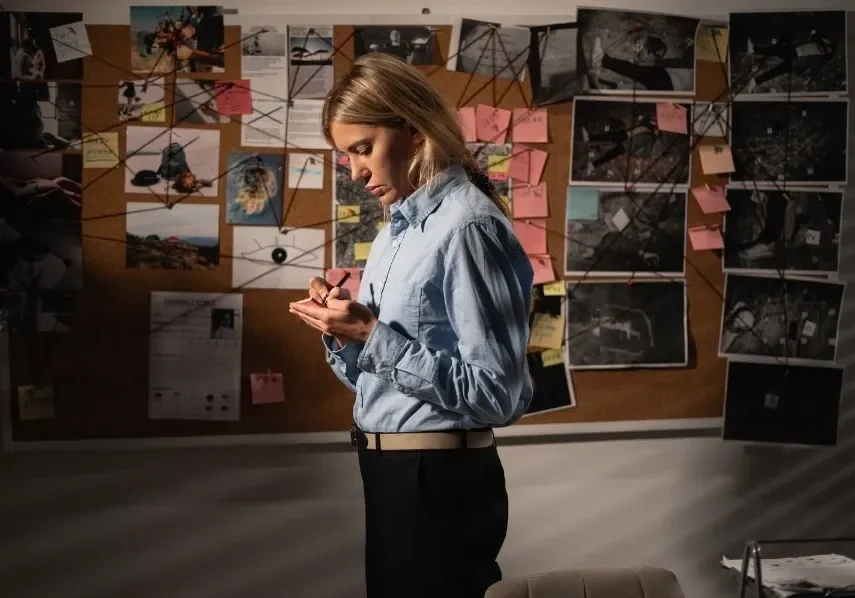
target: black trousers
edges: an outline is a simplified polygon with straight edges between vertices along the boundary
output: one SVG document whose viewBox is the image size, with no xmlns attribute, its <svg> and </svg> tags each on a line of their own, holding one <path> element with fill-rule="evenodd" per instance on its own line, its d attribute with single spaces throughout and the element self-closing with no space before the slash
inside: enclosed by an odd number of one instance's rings
<svg viewBox="0 0 855 598">
<path fill-rule="evenodd" d="M 482 598 L 488 587 L 501 579 L 501 571 L 496 561 L 506 535 L 508 519 L 508 501 L 503 468 L 495 446 L 481 449 L 414 451 L 360 451 L 359 460 L 364 487 L 366 523 L 365 567 L 368 598 L 439 598 Z"/>
</svg>

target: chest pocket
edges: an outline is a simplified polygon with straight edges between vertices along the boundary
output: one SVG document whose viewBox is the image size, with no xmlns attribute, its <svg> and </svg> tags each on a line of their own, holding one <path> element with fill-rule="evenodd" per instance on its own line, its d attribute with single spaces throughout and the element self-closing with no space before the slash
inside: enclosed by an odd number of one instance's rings
<svg viewBox="0 0 855 598">
<path fill-rule="evenodd" d="M 412 283 L 400 281 L 390 277 L 386 282 L 379 304 L 379 320 L 385 323 L 395 330 L 409 339 L 414 339 L 418 336 L 420 319 L 420 309 L 422 292 L 420 288 Z"/>
</svg>

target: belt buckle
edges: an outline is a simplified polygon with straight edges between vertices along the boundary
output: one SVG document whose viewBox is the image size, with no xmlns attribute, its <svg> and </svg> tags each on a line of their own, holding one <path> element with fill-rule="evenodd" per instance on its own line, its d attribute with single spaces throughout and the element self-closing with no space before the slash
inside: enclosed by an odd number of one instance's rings
<svg viewBox="0 0 855 598">
<path fill-rule="evenodd" d="M 350 430 L 351 444 L 359 450 L 366 450 L 368 446 L 368 442 L 367 437 L 364 432 L 354 425 Z"/>
</svg>

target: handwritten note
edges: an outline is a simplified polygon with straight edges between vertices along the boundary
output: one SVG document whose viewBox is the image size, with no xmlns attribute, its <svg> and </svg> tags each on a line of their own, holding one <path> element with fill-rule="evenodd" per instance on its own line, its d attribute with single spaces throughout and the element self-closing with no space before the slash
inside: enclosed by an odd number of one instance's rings
<svg viewBox="0 0 855 598">
<path fill-rule="evenodd" d="M 31 385 L 21 385 L 17 387 L 18 409 L 18 420 L 25 421 L 45 419 L 50 419 L 54 417 L 54 404 L 53 387 L 49 385 L 43 385 L 39 386 Z"/>
<path fill-rule="evenodd" d="M 358 261 L 366 261 L 370 253 L 372 243 L 368 242 L 358 242 L 353 244 L 354 259 Z"/>
<path fill-rule="evenodd" d="M 722 249 L 725 245 L 720 230 L 716 227 L 697 226 L 699 227 L 693 227 L 688 230 L 690 241 L 693 249 L 697 251 L 713 250 Z"/>
<path fill-rule="evenodd" d="M 528 168 L 529 172 L 526 181 L 531 184 L 536 184 L 540 183 L 548 155 L 546 151 L 522 144 L 514 144 L 512 152 L 512 155 L 524 153 L 528 153 Z M 520 180 L 525 180 L 520 177 L 514 177 Z"/>
<path fill-rule="evenodd" d="M 563 280 L 558 281 L 552 282 L 543 286 L 543 292 L 544 296 L 566 296 L 566 286 Z"/>
<path fill-rule="evenodd" d="M 140 120 L 143 122 L 166 122 L 166 112 L 165 103 L 161 101 L 162 102 L 154 102 L 143 106 L 140 113 Z"/>
<path fill-rule="evenodd" d="M 508 171 L 508 175 L 510 178 L 528 183 L 530 178 L 530 172 L 531 152 L 527 150 L 520 150 L 518 146 L 513 146 L 511 153 L 510 164 Z"/>
<path fill-rule="evenodd" d="M 517 108 L 513 110 L 513 142 L 534 143 L 548 143 L 548 113 L 546 109 Z"/>
<path fill-rule="evenodd" d="M 696 187 L 692 189 L 692 193 L 704 213 L 709 214 L 728 212 L 731 208 L 726 199 L 723 187 L 718 185 L 709 185 Z"/>
<path fill-rule="evenodd" d="M 662 131 L 680 134 L 688 134 L 688 112 L 685 106 L 677 104 L 667 103 L 656 103 L 657 127 Z"/>
<path fill-rule="evenodd" d="M 560 349 L 548 349 L 540 352 L 543 367 L 549 367 L 564 364 L 563 353 Z"/>
<path fill-rule="evenodd" d="M 289 168 L 288 175 L 288 187 L 292 189 L 324 189 L 324 161 L 322 157 L 306 153 L 290 153 L 288 157 Z"/>
<path fill-rule="evenodd" d="M 600 208 L 599 201 L 599 192 L 597 188 L 591 187 L 568 187 L 566 197 L 566 212 L 568 220 L 598 220 Z"/>
<path fill-rule="evenodd" d="M 219 113 L 227 116 L 234 115 L 252 114 L 253 110 L 250 89 L 250 80 L 246 79 L 237 81 L 219 81 L 215 83 L 216 103 Z"/>
<path fill-rule="evenodd" d="M 819 246 L 820 244 L 821 236 L 820 231 L 813 229 L 806 229 L 805 234 L 805 244 L 813 246 Z"/>
<path fill-rule="evenodd" d="M 337 205 L 337 214 L 336 218 L 339 223 L 354 224 L 360 224 L 360 215 L 361 207 L 357 204 L 353 205 Z"/>
<path fill-rule="evenodd" d="M 729 146 L 716 144 L 717 145 L 706 145 L 700 146 L 699 151 L 702 169 L 703 173 L 708 175 L 732 173 L 735 169 L 732 154 Z"/>
<path fill-rule="evenodd" d="M 252 404 L 259 404 L 280 403 L 285 401 L 283 382 L 283 377 L 281 373 L 254 373 L 250 375 L 250 381 L 252 396 Z"/>
<path fill-rule="evenodd" d="M 514 228 L 516 235 L 526 254 L 531 255 L 543 255 L 548 253 L 547 246 L 546 220 L 514 220 Z"/>
<path fill-rule="evenodd" d="M 479 141 L 501 144 L 505 142 L 511 119 L 511 111 L 504 109 L 495 108 L 491 106 L 483 104 L 479 104 L 476 108 L 476 136 Z"/>
<path fill-rule="evenodd" d="M 726 63 L 728 55 L 728 29 L 724 27 L 719 27 L 702 25 L 697 28 L 695 54 L 697 60 L 721 63 Z"/>
<path fill-rule="evenodd" d="M 463 107 L 458 110 L 458 115 L 463 131 L 465 142 L 469 143 L 477 141 L 475 107 Z"/>
<path fill-rule="evenodd" d="M 541 313 L 535 313 L 532 319 L 529 342 L 527 346 L 545 349 L 561 349 L 564 333 L 564 316 Z"/>
<path fill-rule="evenodd" d="M 99 169 L 116 167 L 119 163 L 119 143 L 118 132 L 104 132 L 96 134 L 85 134 L 82 141 L 82 150 L 83 168 Z"/>
<path fill-rule="evenodd" d="M 326 271 L 325 279 L 333 285 L 343 278 L 346 273 L 350 272 L 350 277 L 342 286 L 350 292 L 351 296 L 354 300 L 358 297 L 361 280 L 361 269 L 357 268 L 334 268 Z"/>
<path fill-rule="evenodd" d="M 547 255 L 529 255 L 529 260 L 534 272 L 534 277 L 533 284 L 538 285 L 556 280 L 555 272 L 551 260 L 551 256 Z"/>
<path fill-rule="evenodd" d="M 544 182 L 537 185 L 523 185 L 513 187 L 513 218 L 548 218 L 548 207 L 547 184 Z"/>
<path fill-rule="evenodd" d="M 50 28 L 50 33 L 57 62 L 60 63 L 82 58 L 93 54 L 85 24 L 82 21 L 70 24 Z"/>
<path fill-rule="evenodd" d="M 805 320 L 802 327 L 802 335 L 806 337 L 812 337 L 816 331 L 817 327 L 816 323 L 808 320 Z"/>
</svg>

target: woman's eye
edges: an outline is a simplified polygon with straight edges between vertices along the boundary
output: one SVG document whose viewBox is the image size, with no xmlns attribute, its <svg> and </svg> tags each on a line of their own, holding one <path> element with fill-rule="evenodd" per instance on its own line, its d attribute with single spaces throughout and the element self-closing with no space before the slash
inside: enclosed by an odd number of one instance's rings
<svg viewBox="0 0 855 598">
<path fill-rule="evenodd" d="M 362 156 L 369 155 L 371 150 L 370 146 L 362 146 L 358 148 L 357 149 L 357 154 L 362 155 Z"/>
</svg>

